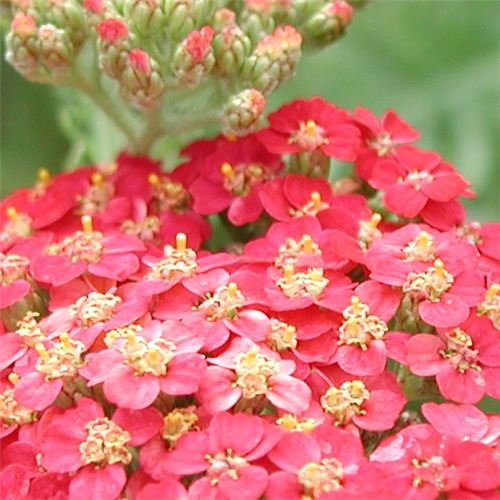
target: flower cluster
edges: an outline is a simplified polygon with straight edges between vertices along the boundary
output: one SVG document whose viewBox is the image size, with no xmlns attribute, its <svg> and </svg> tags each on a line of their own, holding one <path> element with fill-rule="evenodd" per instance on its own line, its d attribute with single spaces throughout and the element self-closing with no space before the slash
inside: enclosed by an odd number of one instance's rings
<svg viewBox="0 0 500 500">
<path fill-rule="evenodd" d="M 419 134 L 390 110 L 380 119 L 361 107 L 350 113 L 318 98 L 291 102 L 270 115 L 268 126 L 242 138 L 221 136 L 192 143 L 181 151 L 185 160 L 169 173 L 151 159 L 121 153 L 114 163 L 81 168 L 52 177 L 42 168 L 33 187 L 16 191 L 1 202 L 0 249 L 1 320 L 0 345 L 1 490 L 5 499 L 234 499 L 375 499 L 396 496 L 407 499 L 497 499 L 500 482 L 500 419 L 474 406 L 486 397 L 500 400 L 500 223 L 467 223 L 459 198 L 472 196 L 468 182 L 437 154 L 414 146 Z M 201 2 L 164 2 L 186 55 L 176 56 L 178 77 L 191 84 L 211 65 L 226 73 L 230 70 L 202 44 L 213 39 L 222 47 L 228 40 L 207 30 L 185 36 L 181 14 Z M 271 11 L 288 15 L 289 1 L 248 2 L 244 22 L 255 30 Z M 143 30 L 164 18 L 154 3 L 124 2 L 124 13 L 136 13 L 134 29 Z M 97 25 L 103 47 L 112 51 L 129 36 L 125 27 L 103 20 Z M 336 160 L 353 163 L 355 175 L 333 183 L 326 179 Z M 257 51 L 267 57 L 290 42 L 290 33 L 279 32 L 280 43 L 266 37 Z M 141 70 L 154 68 L 138 52 L 123 62 Z M 97 18 L 108 15 L 103 3 L 88 1 L 84 5 Z M 218 24 L 233 19 L 228 11 L 214 16 Z M 350 14 L 337 5 L 328 8 L 346 20 Z M 328 25 L 326 10 L 315 23 Z M 226 36 L 243 37 L 235 27 Z"/>
</svg>

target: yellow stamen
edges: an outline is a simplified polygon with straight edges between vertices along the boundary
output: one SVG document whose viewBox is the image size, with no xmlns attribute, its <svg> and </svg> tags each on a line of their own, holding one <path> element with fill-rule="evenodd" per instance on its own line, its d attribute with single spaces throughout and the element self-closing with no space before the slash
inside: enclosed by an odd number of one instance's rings
<svg viewBox="0 0 500 500">
<path fill-rule="evenodd" d="M 220 170 L 223 176 L 230 179 L 233 178 L 234 178 L 234 170 L 231 164 L 230 164 L 226 162 L 221 165 Z"/>
<path fill-rule="evenodd" d="M 83 230 L 84 233 L 89 234 L 93 232 L 93 226 L 92 217 L 88 215 L 83 215 L 81 218 L 81 222 Z"/>
<path fill-rule="evenodd" d="M 315 209 L 319 210 L 321 207 L 322 200 L 321 198 L 321 194 L 318 192 L 315 191 L 311 193 L 310 198 L 311 201 Z"/>
<path fill-rule="evenodd" d="M 159 177 L 157 174 L 151 173 L 148 177 L 148 182 L 153 186 L 159 186 L 161 182 Z"/>
<path fill-rule="evenodd" d="M 357 314 L 361 311 L 361 307 L 360 306 L 361 302 L 358 296 L 352 296 L 350 302 L 354 313 Z"/>
<path fill-rule="evenodd" d="M 14 207 L 8 207 L 6 210 L 6 214 L 8 218 L 12 221 L 14 221 L 18 216 L 19 215 L 17 211 Z"/>
<path fill-rule="evenodd" d="M 16 375 L 18 374 L 12 372 L 12 373 L 9 374 L 8 377 L 9 382 L 13 385 L 17 385 L 20 379 L 19 375 Z"/>
<path fill-rule="evenodd" d="M 177 233 L 176 236 L 176 249 L 181 252 L 186 251 L 187 247 L 187 235 L 184 233 Z"/>
<path fill-rule="evenodd" d="M 42 343 L 37 343 L 34 347 L 39 357 L 45 359 L 49 356 L 45 347 Z"/>
<path fill-rule="evenodd" d="M 62 333 L 59 335 L 59 339 L 61 343 L 65 348 L 69 348 L 70 346 L 70 338 L 68 334 L 66 333 Z"/>
<path fill-rule="evenodd" d="M 443 262 L 439 259 L 438 259 L 434 262 L 434 266 L 436 273 L 436 275 L 441 278 L 444 278 L 444 273 L 445 271 Z"/>
<path fill-rule="evenodd" d="M 370 221 L 370 225 L 372 228 L 376 228 L 378 226 L 382 219 L 382 217 L 379 213 L 375 213 L 371 216 Z"/>
<path fill-rule="evenodd" d="M 45 168 L 39 168 L 37 171 L 37 176 L 39 183 L 43 185 L 47 185 L 49 183 L 51 179 L 51 175 L 49 171 Z"/>
<path fill-rule="evenodd" d="M 236 296 L 238 289 L 238 288 L 237 284 L 232 282 L 227 285 L 227 289 L 228 295 L 229 297 L 233 298 Z"/>
<path fill-rule="evenodd" d="M 491 285 L 486 292 L 486 300 L 493 300 L 500 292 L 500 284 L 495 283 Z"/>
<path fill-rule="evenodd" d="M 136 336 L 134 332 L 128 332 L 127 335 L 127 343 L 131 346 L 135 345 L 137 340 Z"/>
<path fill-rule="evenodd" d="M 304 252 L 308 253 L 312 252 L 313 248 L 313 240 L 311 236 L 309 235 L 304 235 L 302 239 L 303 244 L 303 248 Z"/>
<path fill-rule="evenodd" d="M 418 235 L 416 239 L 416 245 L 419 249 L 424 250 L 428 248 L 430 243 L 430 236 L 427 232 L 423 231 L 418 234 Z"/>
<path fill-rule="evenodd" d="M 283 270 L 285 279 L 288 281 L 292 280 L 295 272 L 294 267 L 292 264 L 286 264 Z"/>
<path fill-rule="evenodd" d="M 308 120 L 305 125 L 305 131 L 306 135 L 310 136 L 314 136 L 316 132 L 316 123 L 312 120 Z"/>
<path fill-rule="evenodd" d="M 101 173 L 97 172 L 96 172 L 91 175 L 91 182 L 94 186 L 101 187 L 104 185 L 104 178 Z"/>
</svg>

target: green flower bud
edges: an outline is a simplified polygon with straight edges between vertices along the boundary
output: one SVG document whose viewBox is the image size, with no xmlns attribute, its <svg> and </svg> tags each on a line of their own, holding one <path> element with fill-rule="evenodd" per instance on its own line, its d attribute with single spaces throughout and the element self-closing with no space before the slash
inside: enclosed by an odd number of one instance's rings
<svg viewBox="0 0 500 500">
<path fill-rule="evenodd" d="M 166 23 L 166 17 L 161 7 L 160 0 L 125 0 L 124 2 L 123 11 L 125 19 L 132 30 L 141 36 L 145 36 L 147 35 L 154 36 L 159 33 L 161 33 Z"/>
<path fill-rule="evenodd" d="M 165 90 L 165 85 L 157 63 L 147 53 L 140 49 L 133 49 L 128 54 L 126 67 L 121 76 L 120 82 L 121 84 L 120 91 L 123 98 L 139 109 L 149 110 L 155 108 L 159 102 Z"/>
<path fill-rule="evenodd" d="M 260 117 L 261 118 L 265 108 L 266 100 L 262 94 L 257 89 L 246 89 L 230 98 L 224 107 L 222 119 L 222 127 L 223 133 L 227 136 L 243 136 L 253 131 L 257 128 Z"/>
<path fill-rule="evenodd" d="M 302 38 L 299 32 L 291 26 L 278 27 L 272 34 L 267 36 L 259 42 L 253 54 L 249 57 L 245 63 L 242 73 L 243 78 L 256 88 L 266 95 L 273 91 L 276 87 L 289 79 L 294 73 L 301 56 L 301 46 Z"/>
<path fill-rule="evenodd" d="M 69 36 L 65 30 L 56 28 L 53 24 L 44 24 L 38 29 L 39 47 L 39 56 L 42 63 L 48 68 L 56 72 L 64 72 L 72 63 L 74 59 L 74 48 Z"/>
<path fill-rule="evenodd" d="M 174 54 L 172 65 L 172 71 L 175 79 L 178 85 L 192 88 L 197 86 L 210 72 L 215 64 L 215 60 L 212 49 L 211 44 L 214 32 L 211 27 L 206 26 L 198 30 L 192 31 L 183 41 Z"/>
<path fill-rule="evenodd" d="M 239 73 L 249 55 L 252 49 L 252 43 L 249 37 L 237 26 L 234 24 L 223 27 L 215 36 L 212 44 L 216 63 L 215 71 L 221 76 L 232 75 Z"/>
</svg>

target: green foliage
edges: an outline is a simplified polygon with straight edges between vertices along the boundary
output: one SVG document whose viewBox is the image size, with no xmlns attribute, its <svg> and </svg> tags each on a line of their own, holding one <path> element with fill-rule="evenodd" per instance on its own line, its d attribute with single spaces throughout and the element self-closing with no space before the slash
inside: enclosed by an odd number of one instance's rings
<svg viewBox="0 0 500 500">
<path fill-rule="evenodd" d="M 357 14 L 345 39 L 328 49 L 304 58 L 297 77 L 273 95 L 267 108 L 272 109 L 289 99 L 301 96 L 321 95 L 347 108 L 363 105 L 379 113 L 391 106 L 422 132 L 421 146 L 439 151 L 473 182 L 479 198 L 469 204 L 470 217 L 481 220 L 493 219 L 500 214 L 500 164 L 498 106 L 500 99 L 500 85 L 498 69 L 499 46 L 496 22 L 500 15 L 500 2 L 378 2 L 374 1 Z M 124 144 L 122 135 L 112 131 L 108 121 L 83 98 L 65 92 L 64 98 L 72 103 L 71 108 L 57 117 L 55 98 L 52 89 L 21 81 L 10 68 L 3 66 L 2 121 L 2 192 L 6 193 L 17 187 L 30 184 L 34 178 L 34 171 L 42 165 L 53 171 L 76 162 L 111 159 L 115 151 Z M 69 146 L 56 122 L 56 118 L 60 119 L 74 146 Z M 171 156 L 173 152 L 166 147 L 157 151 Z M 88 126 L 88 114 L 93 118 Z"/>
</svg>

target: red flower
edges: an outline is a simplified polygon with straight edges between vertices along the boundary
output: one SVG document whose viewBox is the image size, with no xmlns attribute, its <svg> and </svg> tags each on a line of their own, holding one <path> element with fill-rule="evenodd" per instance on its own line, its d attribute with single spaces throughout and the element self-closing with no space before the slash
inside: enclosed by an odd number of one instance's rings
<svg viewBox="0 0 500 500">
<path fill-rule="evenodd" d="M 325 179 L 319 178 L 312 179 L 307 177 L 291 174 L 283 178 L 279 177 L 265 184 L 261 192 L 260 197 L 265 210 L 275 219 L 279 221 L 287 221 L 296 217 L 309 216 L 314 216 L 329 207 L 333 196 L 332 187 Z"/>
<path fill-rule="evenodd" d="M 268 481 L 268 471 L 263 467 L 252 463 L 263 457 L 274 447 L 280 436 L 277 430 L 263 419 L 253 415 L 219 413 L 212 420 L 207 431 L 186 434 L 179 441 L 176 447 L 170 454 L 165 464 L 167 469 L 174 474 L 181 476 L 203 473 L 203 476 L 192 483 L 189 492 L 191 498 L 200 500 L 217 496 L 231 498 L 241 497 L 247 500 L 257 500 L 265 491 Z"/>
<path fill-rule="evenodd" d="M 109 18 L 99 23 L 97 27 L 97 31 L 100 38 L 102 41 L 112 44 L 125 40 L 129 35 L 128 29 L 125 23 L 119 19 Z"/>
<path fill-rule="evenodd" d="M 420 134 L 400 118 L 394 111 L 390 110 L 385 112 L 381 119 L 379 119 L 367 109 L 360 107 L 356 107 L 353 113 L 353 120 L 358 126 L 362 134 L 363 144 L 356 161 L 356 174 L 364 180 L 369 181 L 371 177 L 374 166 L 383 158 L 387 156 L 392 156 L 399 146 L 413 142 L 419 139 Z"/>
<path fill-rule="evenodd" d="M 384 192 L 384 205 L 393 212 L 401 216 L 410 218 L 419 215 L 428 223 L 440 229 L 446 229 L 461 222 L 461 214 L 454 207 L 455 199 L 459 196 L 470 195 L 468 188 L 469 184 L 456 172 L 452 166 L 441 161 L 441 157 L 436 153 L 419 150 L 409 146 L 398 148 L 394 158 L 378 162 L 374 168 L 370 183 L 374 187 Z M 451 213 L 445 217 L 437 211 L 438 207 L 445 207 L 456 214 Z"/>
<path fill-rule="evenodd" d="M 492 327 L 491 323 L 485 318 L 472 315 L 470 319 L 459 327 L 452 330 L 440 330 L 438 336 L 429 334 L 420 334 L 412 337 L 406 344 L 406 360 L 412 372 L 421 376 L 436 375 L 436 380 L 441 393 L 445 398 L 462 403 L 477 403 L 485 393 L 500 399 L 500 333 Z"/>
<path fill-rule="evenodd" d="M 220 142 L 216 152 L 209 156 L 200 166 L 200 176 L 189 188 L 194 200 L 193 208 L 199 214 L 212 214 L 220 212 L 228 208 L 228 218 L 234 225 L 242 225 L 257 220 L 262 212 L 262 204 L 259 197 L 264 182 L 273 177 L 283 166 L 280 157 L 269 153 L 257 140 L 253 134 L 235 142 L 228 141 Z"/>
<path fill-rule="evenodd" d="M 124 280 L 139 269 L 140 261 L 136 254 L 145 251 L 143 243 L 135 236 L 112 232 L 104 233 L 93 230 L 92 219 L 88 216 L 82 216 L 83 231 L 78 231 L 59 241 L 51 243 L 46 249 L 44 254 L 34 260 L 32 265 L 33 275 L 38 281 L 56 286 L 63 285 L 87 272 L 93 275 L 120 281 Z"/>
<path fill-rule="evenodd" d="M 259 132 L 257 136 L 270 152 L 278 154 L 290 154 L 304 152 L 320 151 L 327 155 L 343 161 L 353 161 L 356 157 L 360 145 L 358 129 L 352 124 L 347 113 L 342 110 L 318 97 L 308 100 L 301 99 L 285 105 L 269 116 L 270 127 Z"/>
</svg>

